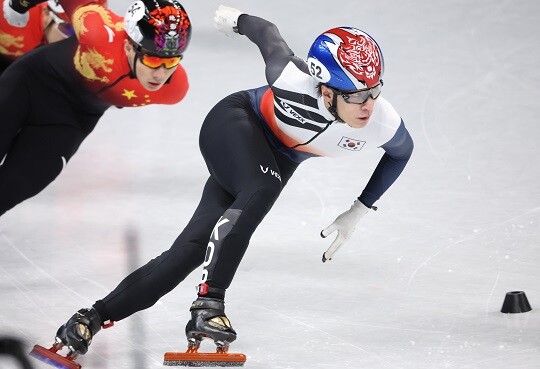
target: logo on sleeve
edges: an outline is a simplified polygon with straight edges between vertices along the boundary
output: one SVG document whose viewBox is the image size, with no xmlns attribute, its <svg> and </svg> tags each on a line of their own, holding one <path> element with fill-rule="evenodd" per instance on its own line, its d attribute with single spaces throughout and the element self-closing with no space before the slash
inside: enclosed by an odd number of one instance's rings
<svg viewBox="0 0 540 369">
<path fill-rule="evenodd" d="M 339 147 L 349 150 L 354 151 L 360 151 L 363 147 L 367 141 L 363 141 L 350 138 L 343 136 L 339 143 L 338 144 Z"/>
</svg>

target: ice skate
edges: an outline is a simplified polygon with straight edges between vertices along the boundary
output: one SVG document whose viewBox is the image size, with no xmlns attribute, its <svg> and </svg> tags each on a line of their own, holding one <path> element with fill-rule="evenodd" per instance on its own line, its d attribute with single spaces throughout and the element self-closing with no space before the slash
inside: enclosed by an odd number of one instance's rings
<svg viewBox="0 0 540 369">
<path fill-rule="evenodd" d="M 229 353 L 228 350 L 230 343 L 236 339 L 236 334 L 224 312 L 224 300 L 213 298 L 200 297 L 191 305 L 191 319 L 186 326 L 186 334 L 188 341 L 188 346 L 187 351 L 182 353 L 169 352 L 165 353 L 164 360 L 164 365 L 171 366 L 188 366 L 192 367 L 211 366 L 229 367 L 234 366 L 243 366 L 246 360 L 245 354 Z M 213 340 L 216 347 L 216 353 L 200 353 L 198 350 L 203 339 L 209 339 Z"/>
<path fill-rule="evenodd" d="M 54 344 L 48 349 L 39 345 L 35 345 L 30 355 L 46 363 L 62 369 L 81 369 L 81 365 L 74 361 L 78 356 L 86 353 L 94 335 L 103 328 L 107 328 L 113 325 L 113 321 L 104 326 L 97 312 L 93 309 L 81 309 L 75 314 L 63 325 L 57 331 Z M 57 352 L 65 347 L 69 350 L 65 356 Z"/>
</svg>

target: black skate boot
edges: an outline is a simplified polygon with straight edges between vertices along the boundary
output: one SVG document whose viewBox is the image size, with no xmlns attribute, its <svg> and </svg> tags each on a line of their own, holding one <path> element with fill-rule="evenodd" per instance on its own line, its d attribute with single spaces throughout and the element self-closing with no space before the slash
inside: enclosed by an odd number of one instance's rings
<svg viewBox="0 0 540 369">
<path fill-rule="evenodd" d="M 55 342 L 51 348 L 47 349 L 36 344 L 30 354 L 40 360 L 60 368 L 73 369 L 81 369 L 80 365 L 74 361 L 78 355 L 82 355 L 86 353 L 94 335 L 103 328 L 107 328 L 113 325 L 113 322 L 109 322 L 105 326 L 94 308 L 88 309 L 85 308 L 80 310 L 75 314 L 63 325 L 58 330 L 55 338 Z M 63 356 L 58 353 L 64 346 L 69 350 L 66 356 Z"/>
<path fill-rule="evenodd" d="M 219 298 L 199 296 L 192 304 L 190 309 L 191 313 L 191 318 L 186 327 L 186 334 L 188 341 L 188 347 L 186 352 L 166 352 L 164 356 L 164 365 L 171 366 L 220 366 L 224 367 L 243 366 L 246 361 L 246 355 L 239 353 L 228 353 L 229 344 L 237 339 L 237 335 L 224 311 L 224 300 Z M 212 353 L 204 352 L 198 352 L 201 342 L 205 337 L 213 340 L 216 346 L 216 352 Z M 209 287 L 204 285 L 206 291 Z M 201 295 L 201 289 L 199 289 L 199 295 Z"/>
<path fill-rule="evenodd" d="M 71 352 L 80 355 L 84 355 L 87 351 L 95 334 L 101 330 L 102 326 L 102 322 L 96 310 L 84 308 L 80 310 L 69 319 L 68 322 L 61 326 L 56 333 L 56 341 L 69 348 Z"/>
<path fill-rule="evenodd" d="M 229 344 L 235 340 L 237 335 L 224 311 L 224 300 L 214 298 L 200 297 L 193 302 L 190 309 L 191 313 L 191 319 L 186 326 L 186 334 L 190 347 L 198 349 L 201 341 L 205 338 L 209 338 L 213 340 L 216 345 L 219 352 L 227 352 Z"/>
</svg>

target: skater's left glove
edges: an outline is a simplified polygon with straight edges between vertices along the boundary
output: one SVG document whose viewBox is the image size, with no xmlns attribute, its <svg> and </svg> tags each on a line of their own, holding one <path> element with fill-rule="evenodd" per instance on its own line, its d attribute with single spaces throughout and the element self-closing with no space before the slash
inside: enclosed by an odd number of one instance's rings
<svg viewBox="0 0 540 369">
<path fill-rule="evenodd" d="M 351 207 L 351 208 L 337 217 L 331 225 L 324 229 L 321 233 L 321 237 L 325 238 L 337 230 L 338 233 L 336 238 L 331 245 L 323 255 L 322 260 L 324 262 L 331 259 L 333 255 L 345 242 L 349 240 L 357 224 L 362 217 L 367 214 L 370 209 L 357 199 Z"/>
<path fill-rule="evenodd" d="M 214 20 L 216 28 L 227 36 L 233 38 L 239 36 L 238 29 L 238 18 L 244 13 L 237 9 L 221 5 L 216 9 Z"/>
</svg>

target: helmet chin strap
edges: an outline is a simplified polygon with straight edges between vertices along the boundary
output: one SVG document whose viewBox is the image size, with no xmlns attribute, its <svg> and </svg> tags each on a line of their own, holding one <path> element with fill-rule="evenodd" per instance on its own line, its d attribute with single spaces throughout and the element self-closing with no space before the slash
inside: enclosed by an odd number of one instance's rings
<svg viewBox="0 0 540 369">
<path fill-rule="evenodd" d="M 136 79 L 137 78 L 136 73 L 136 65 L 137 59 L 137 55 L 135 52 L 133 60 L 133 66 L 131 72 L 131 76 L 129 76 Z"/>
<path fill-rule="evenodd" d="M 335 91 L 331 91 L 333 92 L 333 96 L 332 101 L 329 106 L 328 109 L 329 112 L 335 117 L 337 121 L 343 122 L 343 121 L 339 116 L 337 112 L 337 95 L 338 95 Z"/>
</svg>

